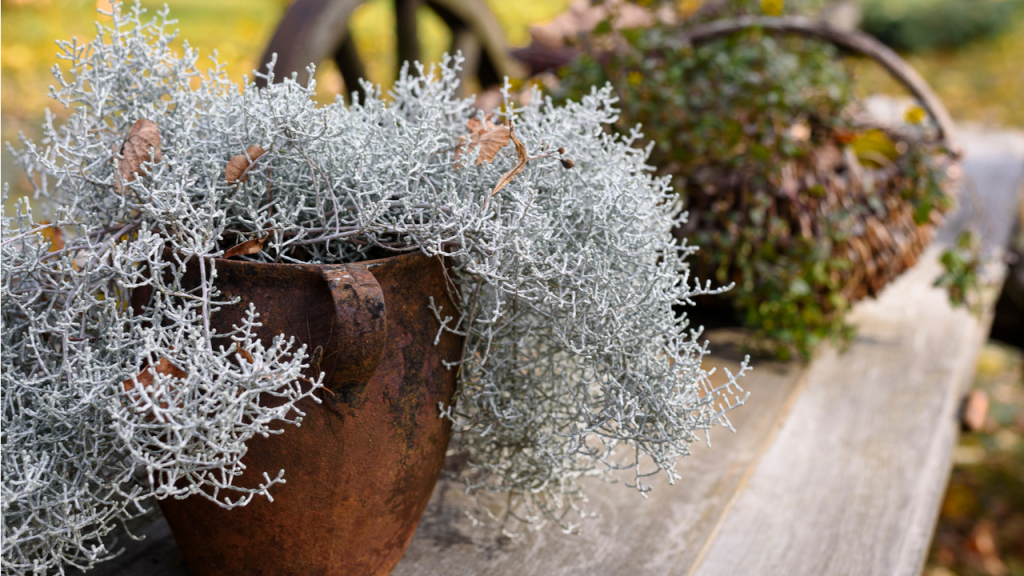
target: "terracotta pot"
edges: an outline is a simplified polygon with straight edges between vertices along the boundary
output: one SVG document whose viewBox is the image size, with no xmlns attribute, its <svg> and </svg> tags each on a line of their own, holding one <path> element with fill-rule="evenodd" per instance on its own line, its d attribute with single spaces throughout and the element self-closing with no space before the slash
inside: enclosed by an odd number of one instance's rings
<svg viewBox="0 0 1024 576">
<path fill-rule="evenodd" d="M 243 310 L 254 302 L 263 325 L 259 333 L 265 344 L 282 331 L 307 345 L 313 356 L 307 377 L 324 370 L 326 390 L 320 391 L 321 405 L 309 400 L 299 404 L 306 415 L 300 427 L 286 425 L 283 434 L 251 439 L 244 461 L 248 471 L 239 484 L 253 487 L 263 471 L 286 470 L 286 484 L 272 488 L 273 503 L 260 496 L 244 507 L 226 510 L 199 496 L 159 502 L 191 572 L 196 575 L 365 575 L 390 573 L 407 548 L 441 471 L 450 434 L 450 421 L 439 417 L 438 403 L 451 401 L 457 373 L 442 364 L 459 360 L 462 340 L 447 332 L 434 344 L 440 325 L 428 306 L 429 298 L 454 315 L 454 306 L 448 298 L 442 263 L 416 253 L 350 265 L 286 265 L 217 260 L 217 285 L 227 297 L 240 297 L 239 304 L 214 314 L 213 325 L 221 334 L 240 322 Z M 193 284 L 199 279 L 197 266 L 187 274 Z"/>
</svg>

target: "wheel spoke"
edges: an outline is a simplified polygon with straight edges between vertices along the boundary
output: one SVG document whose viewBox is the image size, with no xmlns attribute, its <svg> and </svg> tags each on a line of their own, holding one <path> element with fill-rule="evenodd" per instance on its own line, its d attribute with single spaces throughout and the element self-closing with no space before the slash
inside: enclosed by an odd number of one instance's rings
<svg viewBox="0 0 1024 576">
<path fill-rule="evenodd" d="M 419 44 L 416 17 L 417 8 L 422 4 L 419 0 L 395 0 L 396 33 L 397 43 L 397 62 L 399 67 L 405 62 L 420 61 L 420 48 Z"/>
<path fill-rule="evenodd" d="M 348 31 L 340 44 L 333 57 L 343 79 L 350 104 L 354 101 L 355 95 L 359 90 L 359 85 L 358 80 L 362 78 L 366 78 L 365 68 L 359 56 L 351 31 Z"/>
</svg>

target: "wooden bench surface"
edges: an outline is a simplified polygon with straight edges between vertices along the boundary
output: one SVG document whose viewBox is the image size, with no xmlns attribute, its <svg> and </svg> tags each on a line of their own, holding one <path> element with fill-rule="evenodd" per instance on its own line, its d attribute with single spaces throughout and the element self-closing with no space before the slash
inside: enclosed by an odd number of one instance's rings
<svg viewBox="0 0 1024 576">
<path fill-rule="evenodd" d="M 920 575 L 951 468 L 951 455 L 958 433 L 957 407 L 972 377 L 976 353 L 987 336 L 990 317 L 951 307 L 944 292 L 931 286 L 940 271 L 937 259 L 943 244 L 972 222 L 980 223 L 987 247 L 1005 246 L 1012 228 L 1024 175 L 1024 135 L 966 131 L 961 135 L 969 184 L 959 211 L 917 264 L 874 300 L 856 304 L 851 319 L 858 327 L 858 337 L 844 353 L 824 346 L 809 364 L 759 362 L 741 384 L 752 393 L 747 403 L 729 415 L 737 431 L 713 430 L 711 449 L 700 443 L 677 467 L 682 478 L 670 487 L 662 477 L 648 499 L 622 486 L 594 480 L 589 487 L 590 505 L 602 518 L 584 523 L 582 535 L 566 535 L 552 528 L 511 541 L 472 524 L 465 514 L 473 503 L 452 484 L 441 481 L 395 576 L 522 575 L 590 574 L 635 576 L 646 574 L 735 575 L 826 575 L 841 574 Z M 148 539 L 132 545 L 122 557 L 90 573 L 114 575 L 179 575 L 188 573 L 162 518 L 147 526 Z M 736 365 L 729 354 L 714 365 Z"/>
</svg>

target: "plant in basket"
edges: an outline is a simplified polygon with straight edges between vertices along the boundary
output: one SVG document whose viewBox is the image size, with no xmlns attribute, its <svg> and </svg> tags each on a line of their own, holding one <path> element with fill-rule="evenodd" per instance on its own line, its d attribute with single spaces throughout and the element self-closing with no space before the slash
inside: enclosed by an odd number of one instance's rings
<svg viewBox="0 0 1024 576">
<path fill-rule="evenodd" d="M 942 213 L 953 205 L 951 169 L 955 163 L 947 133 L 928 122 L 923 107 L 912 108 L 905 123 L 887 126 L 872 120 L 852 93 L 853 80 L 835 45 L 874 55 L 921 94 L 930 94 L 895 54 L 860 33 L 838 31 L 821 22 L 799 17 L 759 17 L 760 10 L 781 10 L 782 2 L 727 2 L 674 24 L 657 23 L 643 29 L 606 30 L 584 42 L 581 55 L 562 69 L 560 92 L 574 98 L 607 81 L 614 87 L 622 111 L 615 127 L 625 133 L 641 122 L 657 173 L 670 176 L 690 215 L 676 232 L 705 248 L 696 255 L 696 274 L 736 288 L 702 304 L 732 307 L 738 319 L 758 333 L 762 347 L 784 358 L 795 352 L 807 358 L 816 342 L 826 339 L 847 340 L 853 331 L 843 318 L 853 301 L 873 295 L 918 258 Z"/>
<path fill-rule="evenodd" d="M 685 218 L 667 180 L 652 177 L 635 134 L 617 137 L 604 129 L 617 116 L 609 88 L 558 107 L 543 99 L 487 117 L 456 96 L 459 56 L 438 68 L 405 70 L 389 94 L 364 84 L 364 100 L 316 107 L 312 87 L 287 80 L 261 88 L 230 83 L 219 66 L 201 74 L 195 49 L 172 50 L 167 11 L 149 20 L 138 5 L 123 14 L 117 6 L 91 43 L 60 42 L 69 73 L 57 72 L 53 98 L 73 111 L 64 124 L 48 116 L 42 141 L 10 149 L 35 186 L 45 222 L 22 199 L 2 223 L 2 433 L 3 573 L 47 573 L 70 565 L 87 568 L 114 555 L 114 529 L 157 499 L 194 573 L 274 571 L 275 562 L 301 573 L 386 573 L 399 561 L 450 448 L 464 454 L 468 465 L 461 478 L 472 491 L 508 493 L 508 507 L 492 517 L 507 532 L 523 521 L 573 527 L 582 500 L 580 477 L 625 468 L 636 472 L 632 485 L 644 492 L 647 475 L 669 474 L 699 432 L 728 422 L 725 413 L 742 400 L 734 376 L 714 387 L 700 362 L 708 350 L 674 308 L 715 290 L 695 283 L 684 260 L 697 249 L 671 236 Z"/>
</svg>

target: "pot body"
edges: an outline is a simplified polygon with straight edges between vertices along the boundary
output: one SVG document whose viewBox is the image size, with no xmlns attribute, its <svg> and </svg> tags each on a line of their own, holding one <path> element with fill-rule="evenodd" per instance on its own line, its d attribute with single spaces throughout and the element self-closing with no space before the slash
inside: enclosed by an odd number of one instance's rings
<svg viewBox="0 0 1024 576">
<path fill-rule="evenodd" d="M 349 265 L 279 265 L 217 260 L 217 285 L 224 294 L 242 301 L 213 315 L 212 325 L 223 334 L 239 323 L 250 302 L 260 314 L 260 339 L 267 343 L 280 332 L 295 337 L 311 354 L 307 378 L 325 372 L 324 388 L 318 392 L 321 404 L 306 399 L 299 406 L 306 414 L 300 426 L 282 425 L 285 433 L 249 440 L 241 486 L 255 486 L 265 470 L 272 476 L 283 468 L 287 483 L 272 488 L 273 503 L 259 496 L 243 507 L 227 510 L 199 496 L 159 503 L 193 575 L 365 575 L 390 573 L 408 546 L 440 473 L 450 435 L 450 421 L 439 417 L 439 404 L 451 402 L 457 373 L 443 364 L 459 360 L 463 341 L 449 332 L 438 336 L 439 322 L 429 307 L 430 297 L 448 316 L 457 314 L 447 292 L 443 263 L 417 253 Z"/>
</svg>

